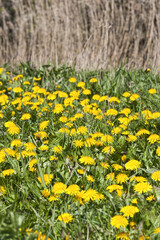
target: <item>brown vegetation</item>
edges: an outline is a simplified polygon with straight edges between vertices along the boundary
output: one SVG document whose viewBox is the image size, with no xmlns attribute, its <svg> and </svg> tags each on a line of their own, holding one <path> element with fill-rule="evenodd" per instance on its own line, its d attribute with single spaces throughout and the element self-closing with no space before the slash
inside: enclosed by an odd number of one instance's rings
<svg viewBox="0 0 160 240">
<path fill-rule="evenodd" d="M 117 66 L 123 64 L 128 67 L 147 67 L 151 64 L 155 67 L 160 68 L 160 0 L 65 0 L 41 0 L 37 1 L 33 0 L 0 0 L 0 64 L 8 62 L 15 63 L 22 61 L 29 61 L 35 64 L 45 64 L 49 62 L 53 62 L 57 64 L 61 64 L 74 65 L 78 68 L 86 68 L 90 69 L 99 68 L 106 68 L 109 66 Z"/>
</svg>

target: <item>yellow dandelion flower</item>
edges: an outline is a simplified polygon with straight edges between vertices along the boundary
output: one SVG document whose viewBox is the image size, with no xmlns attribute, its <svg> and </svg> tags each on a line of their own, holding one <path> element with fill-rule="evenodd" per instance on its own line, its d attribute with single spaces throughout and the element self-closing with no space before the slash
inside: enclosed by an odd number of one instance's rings
<svg viewBox="0 0 160 240">
<path fill-rule="evenodd" d="M 155 235 L 156 233 L 160 233 L 160 227 L 159 227 L 155 229 L 154 230 Z"/>
<path fill-rule="evenodd" d="M 140 136 L 145 134 L 149 135 L 150 133 L 151 132 L 145 129 L 141 129 L 135 134 L 138 136 Z"/>
<path fill-rule="evenodd" d="M 59 119 L 60 122 L 66 123 L 68 121 L 67 117 L 63 116 L 62 115 Z"/>
<path fill-rule="evenodd" d="M 3 177 L 11 175 L 15 173 L 16 172 L 12 169 L 7 169 L 3 171 L 2 170 L 1 176 Z"/>
<path fill-rule="evenodd" d="M 68 213 L 63 213 L 65 214 L 60 214 L 62 215 L 58 216 L 57 220 L 59 220 L 65 223 L 65 224 L 73 221 L 73 216 L 72 215 Z"/>
<path fill-rule="evenodd" d="M 80 191 L 80 187 L 78 185 L 74 184 L 70 185 L 65 191 L 65 193 L 72 196 L 76 196 L 79 192 Z"/>
<path fill-rule="evenodd" d="M 124 162 L 125 162 L 127 158 L 126 154 L 125 156 L 124 154 L 121 158 L 123 163 Z"/>
<path fill-rule="evenodd" d="M 119 112 L 115 109 L 108 109 L 106 113 L 104 113 L 104 115 L 109 116 L 109 115 L 112 116 L 116 116 L 118 113 Z"/>
<path fill-rule="evenodd" d="M 16 93 L 20 93 L 24 90 L 23 89 L 19 87 L 16 87 L 11 90 Z"/>
<path fill-rule="evenodd" d="M 24 144 L 24 145 L 26 149 L 26 151 L 32 151 L 36 150 L 36 147 L 32 142 L 28 142 Z"/>
<path fill-rule="evenodd" d="M 50 190 L 48 189 L 43 189 L 45 190 L 41 190 L 42 195 L 46 198 L 50 195 Z"/>
<path fill-rule="evenodd" d="M 106 180 L 113 181 L 115 176 L 115 174 L 114 173 L 110 173 L 106 175 Z"/>
<path fill-rule="evenodd" d="M 53 161 L 59 160 L 58 159 L 58 157 L 52 155 L 51 157 L 50 155 L 50 160 Z"/>
<path fill-rule="evenodd" d="M 22 143 L 20 139 L 14 139 L 13 141 L 12 139 L 11 146 L 11 147 L 15 147 L 13 146 L 17 147 L 21 147 L 22 145 Z"/>
<path fill-rule="evenodd" d="M 81 175 L 82 175 L 86 172 L 82 169 L 77 169 L 77 172 Z"/>
<path fill-rule="evenodd" d="M 93 177 L 90 175 L 89 175 L 86 177 L 89 182 L 94 182 L 95 181 Z"/>
<path fill-rule="evenodd" d="M 45 145 L 41 145 L 38 149 L 41 151 L 47 151 L 49 148 L 49 146 L 44 144 Z"/>
<path fill-rule="evenodd" d="M 120 239 L 121 240 L 130 240 L 129 235 L 128 233 L 122 232 L 120 234 L 119 232 L 116 236 L 116 240 Z"/>
<path fill-rule="evenodd" d="M 84 135 L 88 133 L 87 127 L 83 126 L 80 126 L 79 128 L 78 126 L 77 133 L 80 134 Z"/>
<path fill-rule="evenodd" d="M 129 142 L 133 142 L 137 140 L 137 137 L 131 134 L 127 136 L 129 137 L 125 139 L 128 141 Z"/>
<path fill-rule="evenodd" d="M 114 170 L 118 171 L 123 169 L 123 167 L 121 165 L 117 164 L 113 164 L 111 165 L 113 169 L 114 167 Z"/>
<path fill-rule="evenodd" d="M 52 188 L 52 192 L 55 194 L 60 194 L 64 193 L 67 187 L 64 183 L 60 182 L 56 182 L 53 186 Z"/>
<path fill-rule="evenodd" d="M 102 149 L 102 152 L 109 154 L 111 154 L 115 152 L 115 149 L 111 146 L 106 146 L 106 147 Z"/>
<path fill-rule="evenodd" d="M 146 182 L 147 180 L 147 179 L 141 176 L 135 176 L 131 178 L 130 181 L 131 182 L 135 180 L 138 182 Z"/>
<path fill-rule="evenodd" d="M 156 94 L 156 89 L 152 88 L 147 91 L 151 94 Z"/>
<path fill-rule="evenodd" d="M 29 113 L 25 113 L 25 115 L 24 113 L 20 119 L 23 120 L 27 120 L 31 118 L 31 115 Z"/>
<path fill-rule="evenodd" d="M 119 184 L 120 182 L 120 184 L 124 183 L 129 179 L 127 175 L 122 173 L 121 173 L 119 174 L 118 174 L 116 178 L 116 182 Z"/>
<path fill-rule="evenodd" d="M 91 78 L 90 81 L 92 83 L 98 82 L 99 81 L 95 78 Z"/>
<path fill-rule="evenodd" d="M 40 123 L 39 130 L 41 131 L 47 128 L 48 124 L 49 124 L 49 120 L 45 121 L 44 121 Z"/>
<path fill-rule="evenodd" d="M 116 127 L 112 129 L 111 133 L 115 135 L 119 134 L 122 130 L 122 128 L 118 127 Z"/>
<path fill-rule="evenodd" d="M 160 181 L 160 171 L 154 171 L 156 172 L 152 173 L 151 178 L 155 181 Z"/>
<path fill-rule="evenodd" d="M 84 88 L 85 84 L 84 82 L 78 82 L 77 87 Z"/>
<path fill-rule="evenodd" d="M 85 95 L 90 95 L 91 94 L 91 90 L 87 89 L 84 89 L 82 93 Z"/>
<path fill-rule="evenodd" d="M 59 145 L 58 145 L 54 147 L 53 150 L 56 154 L 57 153 L 61 154 L 63 150 L 63 147 Z"/>
<path fill-rule="evenodd" d="M 160 136 L 156 134 L 152 134 L 146 139 L 148 140 L 150 144 L 154 144 L 154 143 L 159 141 L 160 140 Z"/>
<path fill-rule="evenodd" d="M 41 77 L 34 77 L 34 81 L 40 81 L 41 79 Z"/>
<path fill-rule="evenodd" d="M 110 193 L 111 192 L 119 190 L 123 190 L 123 187 L 119 185 L 113 184 L 111 185 L 109 185 L 106 189 L 107 191 L 108 189 Z"/>
<path fill-rule="evenodd" d="M 20 131 L 19 127 L 14 124 L 15 125 L 13 125 L 9 127 L 8 126 L 7 132 L 12 135 L 16 135 L 20 133 Z"/>
<path fill-rule="evenodd" d="M 109 164 L 105 162 L 101 162 L 101 166 L 106 169 L 107 169 L 111 166 Z"/>
<path fill-rule="evenodd" d="M 51 174 L 44 174 L 43 177 L 45 184 L 47 185 L 52 181 L 53 177 L 53 175 Z M 40 176 L 37 178 L 40 183 L 42 184 L 42 180 Z"/>
<path fill-rule="evenodd" d="M 4 187 L 5 186 L 0 186 L 0 196 L 4 195 L 5 193 L 6 195 L 6 191 Z"/>
<path fill-rule="evenodd" d="M 126 170 L 135 170 L 139 168 L 141 164 L 142 163 L 137 160 L 133 159 L 132 159 L 128 161 L 125 165 Z"/>
<path fill-rule="evenodd" d="M 114 140 L 112 136 L 110 135 L 103 135 L 101 138 L 102 143 L 103 142 L 112 143 Z"/>
<path fill-rule="evenodd" d="M 95 165 L 96 164 L 94 159 L 92 157 L 88 156 L 82 156 L 79 160 L 79 162 L 84 164 L 85 165 Z"/>
<path fill-rule="evenodd" d="M 124 114 L 127 118 L 128 116 L 131 112 L 130 108 L 125 108 L 118 113 L 120 114 Z"/>
<path fill-rule="evenodd" d="M 84 144 L 82 140 L 74 140 L 73 142 L 76 147 L 81 148 L 85 145 Z"/>
<path fill-rule="evenodd" d="M 122 96 L 126 98 L 130 96 L 131 94 L 128 92 L 124 92 Z"/>
<path fill-rule="evenodd" d="M 71 77 L 71 79 L 70 77 L 68 81 L 72 83 L 76 82 L 77 81 L 75 77 Z"/>
<path fill-rule="evenodd" d="M 130 100 L 133 101 L 137 100 L 140 96 L 137 94 L 133 94 L 130 96 Z"/>
<path fill-rule="evenodd" d="M 55 107 L 53 111 L 55 114 L 58 114 L 64 111 L 63 105 L 61 104 L 55 104 Z"/>
<path fill-rule="evenodd" d="M 50 195 L 50 197 L 48 199 L 49 203 L 50 202 L 58 201 L 59 200 L 57 195 Z"/>
<path fill-rule="evenodd" d="M 72 91 L 70 93 L 70 97 L 72 97 L 74 99 L 78 99 L 80 94 L 81 93 L 77 90 Z"/>
<path fill-rule="evenodd" d="M 48 138 L 49 137 L 47 133 L 44 131 L 41 131 L 34 133 L 34 136 L 37 138 L 42 138 L 40 139 Z"/>
<path fill-rule="evenodd" d="M 138 194 L 142 193 L 145 193 L 152 190 L 152 186 L 147 182 L 141 182 L 134 185 L 134 191 L 140 193 Z"/>
<path fill-rule="evenodd" d="M 113 217 L 112 216 L 111 223 L 112 226 L 117 228 L 118 229 L 121 227 L 126 227 L 128 225 L 128 221 L 125 217 L 120 215 L 117 215 Z"/>
<path fill-rule="evenodd" d="M 156 200 L 155 196 L 153 195 L 151 195 L 147 197 L 146 200 L 150 202 Z"/>
<path fill-rule="evenodd" d="M 131 206 L 126 206 L 121 209 L 121 210 L 119 211 L 123 213 L 125 217 L 133 217 L 134 215 L 134 214 L 139 212 L 139 209 L 135 206 L 129 205 Z"/>
<path fill-rule="evenodd" d="M 87 189 L 89 190 L 85 191 L 82 197 L 82 198 L 84 201 L 85 202 L 89 202 L 87 201 L 94 200 L 92 201 L 97 200 L 98 197 L 99 199 L 98 192 L 96 190 L 92 189 Z"/>
</svg>

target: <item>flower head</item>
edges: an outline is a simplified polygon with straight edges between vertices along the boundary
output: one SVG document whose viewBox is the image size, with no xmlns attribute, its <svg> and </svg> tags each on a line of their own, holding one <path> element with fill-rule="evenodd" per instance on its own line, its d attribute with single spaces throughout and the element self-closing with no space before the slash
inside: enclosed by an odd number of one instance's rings
<svg viewBox="0 0 160 240">
<path fill-rule="evenodd" d="M 139 211 L 139 209 L 135 206 L 131 206 L 133 205 L 129 206 L 126 206 L 124 207 L 119 211 L 123 213 L 125 217 L 133 217 L 135 213 L 138 213 Z"/>
<path fill-rule="evenodd" d="M 65 224 L 71 222 L 72 222 L 73 218 L 73 216 L 72 215 L 68 213 L 64 213 L 64 214 L 59 215 L 57 219 L 58 220 L 59 220 L 65 223 Z"/>
<path fill-rule="evenodd" d="M 117 216 L 112 217 L 111 221 L 111 225 L 119 229 L 121 227 L 126 227 L 128 225 L 128 221 L 124 216 L 120 215 L 115 215 Z"/>
</svg>

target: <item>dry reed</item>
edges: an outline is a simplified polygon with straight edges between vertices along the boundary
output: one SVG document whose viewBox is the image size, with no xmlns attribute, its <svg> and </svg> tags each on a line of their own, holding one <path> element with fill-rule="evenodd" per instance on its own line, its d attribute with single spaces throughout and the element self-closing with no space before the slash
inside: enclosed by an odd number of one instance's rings
<svg viewBox="0 0 160 240">
<path fill-rule="evenodd" d="M 37 1 L 33 0 L 0 0 L 0 64 L 8 62 L 13 63 L 28 61 L 37 65 L 46 64 L 49 62 L 53 62 L 57 65 L 61 64 L 74 65 L 78 68 L 90 69 L 101 68 L 105 69 L 109 66 L 118 66 L 123 64 L 127 67 L 148 67 L 151 65 L 160 69 L 160 0 L 92 0 L 41 0 Z"/>
</svg>

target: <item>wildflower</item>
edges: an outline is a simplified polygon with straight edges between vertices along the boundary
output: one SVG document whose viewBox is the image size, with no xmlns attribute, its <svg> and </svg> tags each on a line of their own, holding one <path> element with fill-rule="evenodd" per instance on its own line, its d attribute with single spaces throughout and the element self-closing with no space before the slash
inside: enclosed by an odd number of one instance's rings
<svg viewBox="0 0 160 240">
<path fill-rule="evenodd" d="M 125 217 L 120 215 L 115 215 L 117 216 L 112 217 L 111 221 L 111 225 L 114 227 L 118 228 L 119 229 L 121 227 L 126 227 L 128 225 L 128 221 Z"/>
<path fill-rule="evenodd" d="M 77 90 L 73 90 L 75 91 L 70 92 L 70 96 L 75 99 L 78 99 L 80 94 L 81 93 Z"/>
<path fill-rule="evenodd" d="M 120 103 L 120 100 L 116 97 L 112 96 L 114 97 L 109 97 L 108 100 L 110 103 L 117 102 L 115 103 Z"/>
<path fill-rule="evenodd" d="M 98 192 L 96 190 L 92 189 L 87 189 L 89 190 L 85 191 L 82 197 L 82 200 L 83 198 L 84 202 L 87 202 L 91 200 L 98 200 L 99 199 Z"/>
<path fill-rule="evenodd" d="M 51 181 L 53 179 L 53 175 L 51 174 L 44 174 L 43 177 L 45 184 L 48 185 Z M 42 180 L 40 176 L 37 178 L 40 183 L 42 184 Z"/>
<path fill-rule="evenodd" d="M 63 147 L 59 145 L 58 145 L 54 147 L 53 150 L 55 153 L 60 153 L 58 154 L 62 153 L 63 149 Z"/>
<path fill-rule="evenodd" d="M 20 93 L 24 90 L 23 89 L 19 87 L 16 87 L 11 90 L 16 93 Z"/>
<path fill-rule="evenodd" d="M 146 200 L 150 202 L 157 199 L 155 197 L 154 195 L 151 195 L 147 197 Z"/>
<path fill-rule="evenodd" d="M 124 92 L 122 96 L 126 98 L 130 96 L 131 94 L 128 92 Z"/>
<path fill-rule="evenodd" d="M 139 168 L 141 164 L 142 163 L 137 160 L 133 159 L 132 159 L 126 163 L 125 166 L 126 170 L 135 170 Z"/>
<path fill-rule="evenodd" d="M 160 227 L 159 227 L 155 229 L 154 228 L 154 233 L 160 233 Z"/>
<path fill-rule="evenodd" d="M 58 157 L 54 156 L 50 156 L 50 160 L 53 161 L 59 160 L 58 159 Z"/>
<path fill-rule="evenodd" d="M 139 98 L 139 95 L 137 94 L 133 94 L 130 96 L 130 100 L 133 101 L 134 101 Z"/>
<path fill-rule="evenodd" d="M 63 104 L 55 104 L 55 107 L 53 111 L 54 113 L 58 114 L 64 111 L 64 109 L 62 105 Z"/>
<path fill-rule="evenodd" d="M 128 138 L 126 140 L 129 142 L 133 142 L 137 140 L 137 137 L 133 135 L 129 134 L 131 135 L 128 135 Z"/>
<path fill-rule="evenodd" d="M 152 88 L 147 91 L 151 94 L 156 94 L 156 89 Z"/>
<path fill-rule="evenodd" d="M 84 126 L 80 126 L 79 128 L 78 126 L 77 133 L 85 135 L 88 131 L 86 127 Z"/>
<path fill-rule="evenodd" d="M 112 168 L 113 168 L 117 171 L 124 169 L 123 168 L 121 165 L 117 164 L 112 164 Z"/>
<path fill-rule="evenodd" d="M 123 240 L 130 240 L 129 235 L 128 233 L 122 232 L 120 234 L 119 232 L 116 236 L 116 240 L 118 239 Z"/>
<path fill-rule="evenodd" d="M 137 202 L 137 198 L 135 198 L 130 202 L 133 204 L 137 204 L 138 200 Z"/>
<path fill-rule="evenodd" d="M 74 184 L 70 185 L 65 191 L 65 193 L 69 195 L 74 196 L 78 194 L 80 190 L 80 187 L 78 185 Z"/>
<path fill-rule="evenodd" d="M 101 138 L 102 143 L 103 142 L 112 143 L 114 139 L 113 138 L 112 136 L 108 135 L 103 135 Z"/>
<path fill-rule="evenodd" d="M 102 152 L 109 154 L 111 154 L 115 152 L 115 149 L 111 146 L 106 146 L 106 147 L 102 149 Z"/>
<path fill-rule="evenodd" d="M 72 215 L 68 213 L 63 213 L 65 214 L 60 214 L 62 215 L 58 216 L 57 220 L 59 220 L 65 223 L 65 224 L 71 222 L 72 222 L 73 218 L 73 216 Z"/>
<path fill-rule="evenodd" d="M 77 169 L 77 172 L 81 175 L 83 175 L 85 173 L 84 170 L 80 169 Z"/>
<path fill-rule="evenodd" d="M 23 120 L 27 120 L 31 118 L 31 115 L 29 113 L 25 113 L 25 115 L 24 113 L 20 119 Z"/>
<path fill-rule="evenodd" d="M 82 140 L 74 140 L 74 142 L 73 142 L 75 146 L 79 148 L 83 147 L 84 144 Z"/>
<path fill-rule="evenodd" d="M 86 177 L 89 182 L 94 182 L 95 181 L 93 177 L 90 175 L 89 175 Z"/>
<path fill-rule="evenodd" d="M 123 188 L 123 187 L 119 185 L 114 184 L 109 186 L 105 189 L 108 190 L 109 190 L 109 192 L 117 191 L 118 190 L 122 190 Z"/>
<path fill-rule="evenodd" d="M 127 158 L 126 154 L 125 156 L 124 154 L 121 158 L 123 163 L 124 162 L 125 162 Z"/>
<path fill-rule="evenodd" d="M 101 166 L 106 169 L 110 168 L 109 167 L 109 164 L 105 162 L 101 162 Z"/>
<path fill-rule="evenodd" d="M 4 187 L 2 186 L 0 186 L 0 196 L 4 195 L 5 193 L 6 195 L 6 191 Z"/>
<path fill-rule="evenodd" d="M 68 81 L 72 83 L 76 82 L 77 81 L 75 77 L 71 77 L 71 79 L 70 77 Z"/>
<path fill-rule="evenodd" d="M 114 109 L 108 109 L 106 113 L 105 114 L 106 116 L 111 115 L 112 116 L 116 116 L 118 113 L 118 111 Z"/>
<path fill-rule="evenodd" d="M 156 171 L 152 173 L 151 178 L 155 181 L 160 181 L 160 171 Z"/>
<path fill-rule="evenodd" d="M 34 137 L 43 139 L 49 137 L 47 133 L 44 131 L 40 131 L 33 134 L 36 136 Z"/>
<path fill-rule="evenodd" d="M 62 116 L 59 118 L 60 123 L 61 122 L 66 123 L 68 119 L 66 118 L 68 117 Z"/>
<path fill-rule="evenodd" d="M 20 131 L 19 126 L 18 128 L 15 124 L 13 125 L 9 127 L 8 126 L 7 132 L 12 135 L 15 135 L 20 133 Z"/>
<path fill-rule="evenodd" d="M 28 142 L 24 144 L 24 145 L 26 149 L 26 151 L 32 151 L 36 150 L 36 147 L 32 142 Z"/>
<path fill-rule="evenodd" d="M 3 171 L 2 170 L 1 176 L 3 177 L 11 175 L 16 172 L 12 169 L 7 169 Z"/>
<path fill-rule="evenodd" d="M 44 144 L 45 145 L 41 145 L 38 149 L 41 151 L 45 151 L 49 149 L 49 146 Z"/>
<path fill-rule="evenodd" d="M 129 179 L 127 175 L 122 173 L 121 173 L 119 174 L 118 174 L 116 178 L 116 182 L 119 184 L 120 182 L 120 184 L 124 183 Z"/>
<path fill-rule="evenodd" d="M 93 158 L 88 156 L 82 156 L 79 160 L 80 163 L 84 163 L 84 165 L 88 165 L 86 164 L 91 165 L 95 165 L 96 164 Z"/>
<path fill-rule="evenodd" d="M 82 93 L 85 95 L 90 95 L 91 94 L 91 90 L 87 89 L 84 89 Z"/>
<path fill-rule="evenodd" d="M 118 127 L 116 127 L 112 129 L 111 133 L 115 135 L 119 134 L 122 130 L 122 128 Z"/>
<path fill-rule="evenodd" d="M 119 211 L 123 213 L 125 217 L 133 217 L 134 215 L 134 214 L 139 212 L 139 209 L 135 206 L 129 205 L 131 206 L 126 206 L 121 209 L 121 210 Z"/>
<path fill-rule="evenodd" d="M 128 116 L 131 112 L 130 108 L 125 108 L 118 113 L 120 114 L 124 114 L 127 118 Z"/>
<path fill-rule="evenodd" d="M 22 145 L 22 143 L 20 139 L 14 139 L 13 141 L 12 139 L 11 146 L 11 147 L 15 147 L 13 146 L 17 147 L 21 147 Z"/>
<path fill-rule="evenodd" d="M 92 99 L 95 100 L 99 100 L 100 98 L 101 97 L 97 94 L 93 95 Z"/>
<path fill-rule="evenodd" d="M 42 195 L 46 198 L 47 197 L 50 195 L 50 190 L 49 189 L 45 189 L 41 191 Z"/>
<path fill-rule="evenodd" d="M 56 182 L 53 186 L 52 188 L 52 192 L 55 194 L 60 194 L 64 193 L 67 187 L 64 183 L 60 182 Z"/>
<path fill-rule="evenodd" d="M 40 123 L 39 130 L 41 131 L 45 129 L 45 127 L 46 129 L 49 123 L 49 120 L 46 121 L 44 121 Z"/>
<path fill-rule="evenodd" d="M 84 88 L 85 84 L 84 82 L 78 82 L 77 87 L 79 87 Z"/>
<path fill-rule="evenodd" d="M 141 176 L 135 176 L 131 178 L 130 181 L 131 183 L 134 179 L 135 180 L 138 182 L 146 182 L 147 180 L 147 179 Z"/>
<path fill-rule="evenodd" d="M 40 81 L 41 79 L 41 77 L 36 78 L 38 77 L 34 77 L 34 81 Z"/>
<path fill-rule="evenodd" d="M 135 134 L 138 136 L 140 136 L 144 134 L 148 134 L 149 136 L 150 133 L 151 132 L 145 129 L 141 129 Z"/>
<path fill-rule="evenodd" d="M 160 139 L 159 135 L 155 134 L 151 134 L 147 139 L 150 143 L 150 144 L 154 144 L 154 143 L 159 141 Z"/>
<path fill-rule="evenodd" d="M 152 190 L 152 186 L 147 182 L 141 182 L 143 183 L 138 183 L 134 185 L 134 191 L 140 193 L 138 194 L 142 193 L 146 193 L 147 191 L 151 191 Z"/>
<path fill-rule="evenodd" d="M 49 203 L 50 202 L 58 201 L 59 200 L 57 195 L 50 195 L 50 197 L 48 199 Z"/>
<path fill-rule="evenodd" d="M 98 81 L 96 78 L 91 78 L 90 81 L 92 83 L 94 83 Z"/>
<path fill-rule="evenodd" d="M 90 147 L 96 145 L 96 140 L 93 138 L 87 138 L 85 142 L 84 143 L 86 147 Z"/>
</svg>

